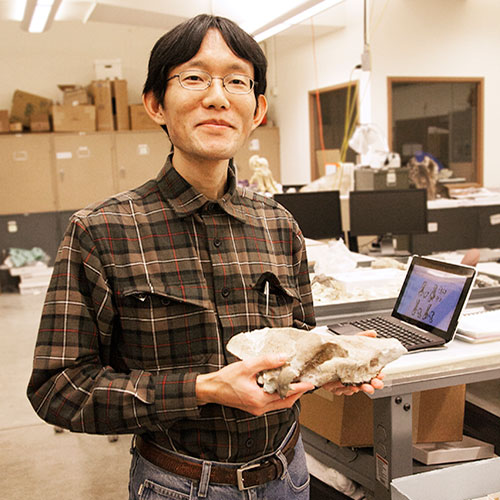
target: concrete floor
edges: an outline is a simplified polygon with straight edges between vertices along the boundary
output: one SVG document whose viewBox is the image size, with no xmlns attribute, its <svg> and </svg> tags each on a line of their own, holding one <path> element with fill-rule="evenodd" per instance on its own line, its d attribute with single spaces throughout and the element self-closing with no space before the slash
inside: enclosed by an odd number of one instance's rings
<svg viewBox="0 0 500 500">
<path fill-rule="evenodd" d="M 122 500 L 128 499 L 128 472 L 130 461 L 130 436 L 121 436 L 117 442 L 109 442 L 107 437 L 68 433 L 55 433 L 53 427 L 43 422 L 33 410 L 26 396 L 26 387 L 31 371 L 33 353 L 41 309 L 43 304 L 43 295 L 0 294 L 0 498 L 7 500 L 49 499 L 54 500 Z"/>
</svg>

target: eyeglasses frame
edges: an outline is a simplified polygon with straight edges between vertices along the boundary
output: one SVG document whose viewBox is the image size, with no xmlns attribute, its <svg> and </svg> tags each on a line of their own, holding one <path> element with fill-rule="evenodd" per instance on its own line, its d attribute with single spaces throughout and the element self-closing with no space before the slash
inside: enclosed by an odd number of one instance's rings
<svg viewBox="0 0 500 500">
<path fill-rule="evenodd" d="M 174 78 L 178 78 L 179 83 L 181 87 L 187 90 L 194 91 L 203 91 L 207 90 L 211 86 L 214 79 L 221 79 L 223 87 L 225 91 L 232 95 L 247 95 L 251 93 L 255 89 L 258 84 L 258 82 L 251 78 L 246 75 L 241 74 L 237 73 L 230 73 L 222 77 L 218 76 L 213 76 L 209 73 L 205 71 L 201 70 L 187 70 L 171 76 L 165 80 L 168 82 Z M 193 71 L 206 74 L 210 79 L 207 87 L 203 88 L 190 88 L 185 86 L 181 83 L 180 76 L 184 73 L 194 72 Z M 249 79 L 251 83 L 250 89 L 246 92 L 231 92 L 225 85 L 224 81 L 227 77 L 232 75 L 241 76 Z"/>
</svg>

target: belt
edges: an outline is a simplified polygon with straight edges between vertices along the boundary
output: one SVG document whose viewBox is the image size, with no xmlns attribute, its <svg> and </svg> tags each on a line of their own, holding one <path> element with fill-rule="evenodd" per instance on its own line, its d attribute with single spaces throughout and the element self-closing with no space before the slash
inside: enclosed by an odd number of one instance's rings
<svg viewBox="0 0 500 500">
<path fill-rule="evenodd" d="M 244 490 L 267 483 L 280 477 L 284 471 L 283 464 L 274 454 L 259 463 L 245 464 L 238 468 L 221 465 L 212 463 L 210 474 L 210 482 L 237 486 L 240 490 Z M 200 480 L 202 472 L 202 464 L 184 459 L 179 456 L 163 451 L 155 445 L 145 440 L 141 436 L 137 436 L 136 447 L 141 456 L 156 466 L 174 474 L 195 480 Z M 288 464 L 292 462 L 294 455 L 294 448 L 300 433 L 298 423 L 293 434 L 282 450 Z"/>
</svg>

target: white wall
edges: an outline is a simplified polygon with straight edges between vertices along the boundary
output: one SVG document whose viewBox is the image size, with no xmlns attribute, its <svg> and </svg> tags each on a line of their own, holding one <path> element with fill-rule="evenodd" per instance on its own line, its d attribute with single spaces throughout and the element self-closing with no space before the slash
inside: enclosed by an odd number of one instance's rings
<svg viewBox="0 0 500 500">
<path fill-rule="evenodd" d="M 372 70 L 368 93 L 361 92 L 364 121 L 371 120 L 387 132 L 387 96 L 386 77 L 391 76 L 472 76 L 485 78 L 484 159 L 484 180 L 486 186 L 500 187 L 500 170 L 497 166 L 497 118 L 500 114 L 500 66 L 497 53 L 500 46 L 500 0 L 372 0 L 368 3 L 373 6 L 369 34 L 372 52 Z M 118 58 L 122 60 L 123 76 L 129 81 L 129 102 L 139 102 L 150 50 L 162 31 L 154 29 L 99 23 L 55 22 L 47 33 L 35 35 L 22 32 L 17 22 L 0 22 L 0 109 L 10 109 L 13 91 L 19 89 L 55 99 L 59 98 L 58 83 L 88 84 L 94 77 L 94 59 Z M 277 97 L 270 96 L 271 107 L 270 119 L 280 126 L 282 181 L 291 184 L 309 182 L 310 174 L 308 91 L 347 82 L 355 65 L 359 63 L 363 45 L 363 0 L 348 0 L 335 8 L 346 25 L 344 29 L 316 40 L 317 77 L 314 70 L 312 44 L 308 42 L 289 50 L 280 50 L 280 44 L 268 43 L 267 50 L 271 63 L 270 83 L 278 89 Z M 353 78 L 359 78 L 362 72 L 356 71 Z M 274 46 L 278 47 L 276 55 L 272 52 Z"/>
<path fill-rule="evenodd" d="M 496 0 L 372 0 L 373 12 L 369 36 L 372 54 L 372 66 L 370 99 L 364 99 L 370 108 L 368 115 L 387 134 L 387 76 L 468 76 L 485 78 L 484 134 L 484 185 L 490 187 L 500 187 L 500 169 L 498 165 L 497 135 L 499 131 L 500 101 L 500 65 L 498 61 L 498 50 L 500 46 L 500 2 Z M 362 0 L 348 0 L 345 6 L 350 22 L 347 29 L 316 41 L 317 56 L 320 73 L 317 84 L 314 80 L 312 65 L 312 47 L 310 43 L 297 50 L 277 54 L 277 79 L 280 92 L 274 104 L 276 111 L 275 120 L 281 132 L 283 183 L 304 183 L 310 180 L 309 125 L 307 105 L 307 92 L 318 87 L 325 87 L 348 81 L 352 66 L 360 62 L 363 41 Z"/>
<path fill-rule="evenodd" d="M 146 76 L 149 54 L 153 45 L 164 32 L 155 29 L 133 27 L 103 23 L 54 22 L 50 30 L 42 34 L 30 34 L 21 30 L 17 21 L 2 21 L 0 25 L 0 109 L 10 109 L 13 92 L 17 89 L 57 100 L 61 96 L 56 84 L 76 84 L 87 85 L 94 78 L 94 59 L 121 59 L 123 77 L 128 80 L 129 92 L 129 102 L 135 103 L 141 102 L 142 87 Z"/>
</svg>

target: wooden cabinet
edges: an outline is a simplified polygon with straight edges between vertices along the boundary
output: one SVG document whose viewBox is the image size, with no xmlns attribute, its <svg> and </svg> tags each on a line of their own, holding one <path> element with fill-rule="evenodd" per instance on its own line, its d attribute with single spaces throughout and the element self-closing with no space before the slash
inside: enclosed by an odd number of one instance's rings
<svg viewBox="0 0 500 500">
<path fill-rule="evenodd" d="M 165 132 L 161 131 L 127 132 L 119 133 L 115 134 L 116 160 L 115 164 L 116 170 L 115 176 L 117 180 L 117 191 L 120 192 L 137 187 L 152 178 L 155 178 L 163 166 L 171 147 L 171 144 Z"/>
<path fill-rule="evenodd" d="M 23 248 L 39 246 L 54 258 L 58 245 L 72 213 L 88 205 L 105 199 L 113 195 L 139 186 L 151 178 L 155 178 L 163 166 L 171 148 L 167 135 L 161 130 L 84 133 L 61 133 L 4 135 L 0 137 L 0 250 L 12 245 Z M 279 153 L 279 132 L 276 127 L 257 127 L 247 142 L 235 156 L 236 162 L 240 166 L 239 179 L 251 178 L 252 173 L 248 166 L 248 160 L 254 153 L 267 158 L 275 180 L 280 180 Z"/>
<path fill-rule="evenodd" d="M 56 210 L 56 200 L 54 182 L 51 166 L 51 149 L 50 134 L 20 134 L 0 136 L 0 185 L 1 189 L 0 206 L 0 214 L 15 214 L 37 212 L 47 212 Z"/>
<path fill-rule="evenodd" d="M 54 146 L 54 163 L 57 192 L 57 210 L 77 210 L 91 203 L 107 198 L 117 191 L 113 177 L 113 143 L 111 134 L 81 134 L 65 135 L 53 134 Z"/>
</svg>

